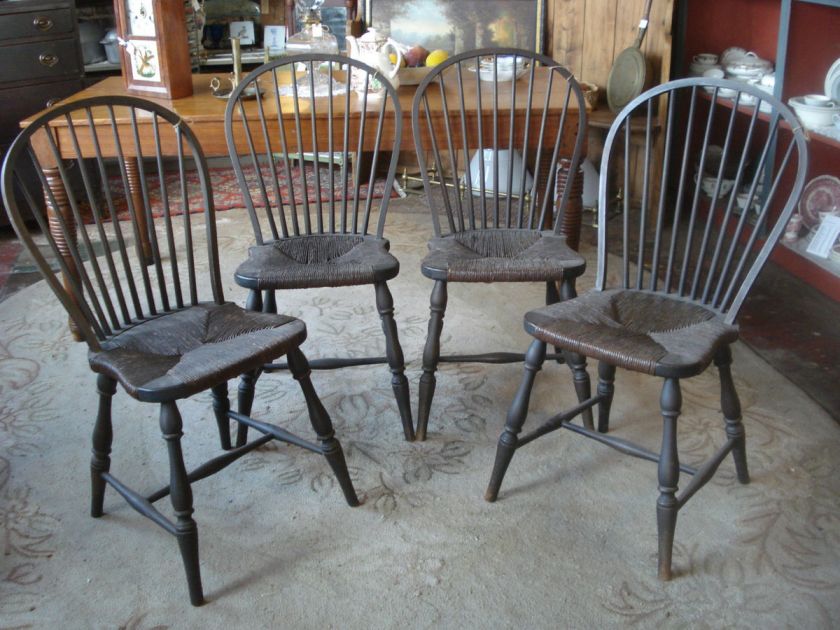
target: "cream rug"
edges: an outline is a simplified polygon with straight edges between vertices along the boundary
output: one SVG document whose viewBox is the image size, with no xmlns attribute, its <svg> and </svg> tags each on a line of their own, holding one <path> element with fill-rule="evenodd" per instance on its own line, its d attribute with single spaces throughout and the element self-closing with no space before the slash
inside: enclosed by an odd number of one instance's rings
<svg viewBox="0 0 840 630">
<path fill-rule="evenodd" d="M 736 345 L 734 370 L 744 410 L 752 484 L 740 487 L 730 458 L 679 515 L 675 553 L 676 580 L 656 581 L 656 467 L 562 431 L 540 439 L 516 454 L 496 504 L 482 500 L 507 408 L 521 377 L 522 366 L 448 365 L 440 371 L 428 442 L 404 443 L 387 368 L 378 366 L 314 373 L 314 383 L 334 421 L 364 505 L 348 509 L 323 459 L 293 447 L 272 444 L 193 487 L 207 605 L 191 608 L 176 542 L 108 490 L 102 520 L 88 517 L 90 436 L 97 400 L 84 346 L 69 341 L 64 315 L 42 282 L 0 304 L 0 523 L 3 545 L 0 591 L 0 627 L 75 628 L 585 628 L 619 626 L 837 628 L 840 624 L 840 427 L 832 418 L 743 345 Z M 542 286 L 452 286 L 444 327 L 443 351 L 525 350 L 529 340 L 521 327 L 522 312 L 543 302 Z M 383 342 L 372 288 L 287 293 L 278 299 L 281 311 L 303 317 L 309 328 L 308 357 L 382 352 Z M 392 287 L 415 407 L 431 285 L 418 271 L 431 224 L 424 214 L 398 211 L 417 207 L 416 199 L 395 202 L 387 231 L 403 271 Z M 141 405 L 119 393 L 115 399 L 114 473 L 141 491 L 167 483 L 166 457 L 154 405 Z M 707 457 L 724 438 L 715 372 L 685 382 L 680 434 L 681 460 L 692 465 Z M 612 430 L 657 450 L 659 443 L 659 380 L 619 371 Z M 260 379 L 254 413 L 311 437 L 299 390 L 289 376 L 275 373 Z M 208 395 L 183 403 L 187 466 L 217 453 L 217 436 Z M 251 238 L 244 212 L 233 211 L 218 215 L 226 296 L 242 303 L 245 296 L 231 277 Z M 575 400 L 567 367 L 549 364 L 538 379 L 530 423 Z M 591 269 L 579 286 L 590 287 L 595 256 L 590 250 Z"/>
</svg>

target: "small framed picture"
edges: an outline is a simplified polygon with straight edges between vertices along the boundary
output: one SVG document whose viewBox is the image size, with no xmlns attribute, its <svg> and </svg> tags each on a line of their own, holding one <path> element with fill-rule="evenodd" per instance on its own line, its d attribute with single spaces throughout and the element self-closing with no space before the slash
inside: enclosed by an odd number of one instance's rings
<svg viewBox="0 0 840 630">
<path fill-rule="evenodd" d="M 264 28 L 264 48 L 273 51 L 281 51 L 285 50 L 286 34 L 286 27 L 283 25 L 266 25 Z"/>
<path fill-rule="evenodd" d="M 254 23 L 251 21 L 234 21 L 229 24 L 229 33 L 231 38 L 239 38 L 241 46 L 252 46 L 255 42 L 255 34 Z"/>
</svg>

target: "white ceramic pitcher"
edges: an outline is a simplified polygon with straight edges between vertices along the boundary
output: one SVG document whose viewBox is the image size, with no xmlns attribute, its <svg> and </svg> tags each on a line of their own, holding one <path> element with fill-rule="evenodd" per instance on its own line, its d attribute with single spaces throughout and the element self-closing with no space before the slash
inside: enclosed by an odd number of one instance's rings
<svg viewBox="0 0 840 630">
<path fill-rule="evenodd" d="M 350 49 L 350 57 L 367 64 L 380 72 L 395 88 L 399 87 L 398 71 L 402 64 L 403 55 L 399 48 L 392 39 L 386 37 L 377 32 L 375 28 L 370 28 L 365 34 L 357 38 L 352 36 L 345 37 Z M 396 64 L 391 63 L 389 56 L 389 50 L 396 55 Z M 363 85 L 357 85 L 356 90 L 364 89 Z"/>
</svg>

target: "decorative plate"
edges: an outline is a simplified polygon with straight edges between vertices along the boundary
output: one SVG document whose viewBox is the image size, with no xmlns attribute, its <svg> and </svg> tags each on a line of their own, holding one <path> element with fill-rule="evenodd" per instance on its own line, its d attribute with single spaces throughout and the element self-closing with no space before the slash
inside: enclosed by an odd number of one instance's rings
<svg viewBox="0 0 840 630">
<path fill-rule="evenodd" d="M 814 178 L 806 184 L 799 205 L 799 211 L 802 216 L 803 224 L 809 229 L 818 226 L 820 222 L 819 213 L 829 211 L 836 208 L 840 210 L 840 178 L 828 175 L 822 175 Z"/>
<path fill-rule="evenodd" d="M 824 86 L 826 95 L 838 102 L 840 102 L 840 59 L 837 59 L 827 72 Z"/>
</svg>

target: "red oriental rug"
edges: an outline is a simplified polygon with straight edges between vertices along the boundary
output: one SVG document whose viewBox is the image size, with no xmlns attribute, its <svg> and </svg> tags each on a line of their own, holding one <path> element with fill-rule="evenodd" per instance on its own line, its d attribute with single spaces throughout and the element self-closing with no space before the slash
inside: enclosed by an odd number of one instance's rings
<svg viewBox="0 0 840 630">
<path fill-rule="evenodd" d="M 242 192 L 233 169 L 228 167 L 209 168 L 211 186 L 216 212 L 246 207 Z M 314 164 L 308 163 L 303 167 L 308 201 L 312 203 L 319 199 L 323 202 L 329 201 L 330 194 L 329 177 L 329 166 L 319 163 L 320 188 L 318 183 Z M 303 204 L 303 192 L 301 184 L 301 167 L 297 166 L 291 169 L 292 185 L 288 183 L 285 164 L 279 163 L 277 167 L 277 177 L 280 187 L 283 204 L 289 204 L 293 189 L 296 204 Z M 182 211 L 181 190 L 178 172 L 166 173 L 165 182 L 171 212 L 177 215 Z M 204 211 L 198 176 L 195 171 L 188 171 L 187 176 L 187 190 L 190 214 Z M 128 220 L 128 209 L 121 176 L 109 177 L 109 185 L 120 220 Z M 150 173 L 151 169 L 147 169 L 146 183 L 153 213 L 155 217 L 162 215 L 161 188 L 158 175 Z M 244 171 L 253 203 L 257 208 L 265 205 L 253 167 L 246 167 Z M 276 195 L 269 167 L 262 168 L 269 201 L 273 206 L 276 202 Z M 333 166 L 333 177 L 335 181 L 333 198 L 338 201 L 343 200 L 343 191 L 339 183 L 341 172 L 340 167 Z M 373 198 L 383 198 L 385 191 L 385 179 L 376 179 L 373 188 Z M 368 199 L 368 184 L 360 185 L 359 196 L 360 200 Z M 348 199 L 353 199 L 354 195 L 352 184 L 348 182 Z M 103 197 L 100 207 L 108 208 Z M 391 196 L 398 196 L 392 189 Z"/>
</svg>

